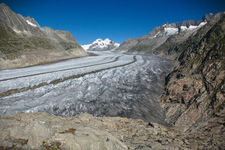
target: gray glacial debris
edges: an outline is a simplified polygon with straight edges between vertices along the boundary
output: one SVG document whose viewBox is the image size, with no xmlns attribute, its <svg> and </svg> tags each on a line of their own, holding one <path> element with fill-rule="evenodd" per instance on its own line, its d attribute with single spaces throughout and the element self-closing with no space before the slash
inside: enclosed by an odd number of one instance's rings
<svg viewBox="0 0 225 150">
<path fill-rule="evenodd" d="M 37 66 L 28 68 L 11 70 L 9 71 L 1 71 L 2 76 L 0 78 L 5 81 L 0 81 L 0 89 L 2 89 L 0 95 L 0 114 L 13 114 L 21 112 L 47 112 L 55 115 L 64 116 L 72 116 L 86 112 L 98 116 L 119 116 L 133 118 L 140 118 L 146 121 L 167 124 L 164 122 L 165 116 L 159 104 L 156 99 L 160 96 L 163 89 L 165 75 L 167 74 L 171 66 L 170 61 L 154 56 L 150 57 L 144 56 L 136 56 L 110 53 L 106 53 L 106 55 L 95 56 L 85 64 L 82 64 L 82 59 L 84 63 L 87 58 L 74 59 L 74 64 L 79 61 L 81 68 L 70 68 L 66 62 L 62 62 L 45 66 Z M 44 71 L 48 68 L 59 71 L 58 73 L 47 73 Z M 18 74 L 19 78 L 15 78 L 17 72 L 25 72 Z M 60 71 L 61 68 L 69 68 L 65 71 Z M 97 65 L 90 65 L 94 62 L 96 63 L 101 62 Z M 17 92 L 13 93 L 11 92 L 17 88 Z M 6 95 L 1 95 L 2 93 L 6 93 Z M 101 61 L 105 59 L 105 63 Z M 34 74 L 39 72 L 39 75 Z"/>
</svg>

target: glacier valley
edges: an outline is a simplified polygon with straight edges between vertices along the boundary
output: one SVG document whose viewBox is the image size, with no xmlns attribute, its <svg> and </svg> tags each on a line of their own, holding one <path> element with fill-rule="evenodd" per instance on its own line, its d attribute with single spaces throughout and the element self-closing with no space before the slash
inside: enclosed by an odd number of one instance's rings
<svg viewBox="0 0 225 150">
<path fill-rule="evenodd" d="M 9 114 L 35 112 L 47 112 L 56 115 L 67 117 L 77 115 L 86 112 L 98 116 L 119 116 L 133 118 L 140 118 L 149 122 L 153 121 L 163 124 L 167 124 L 164 122 L 165 116 L 157 100 L 162 93 L 164 88 L 165 76 L 169 72 L 172 65 L 168 60 L 155 56 L 130 55 L 115 53 L 111 51 L 107 51 L 103 52 L 92 52 L 97 54 L 97 56 L 93 56 L 68 60 L 51 64 L 41 65 L 17 69 L 3 70 L 0 71 L 0 114 Z"/>
</svg>

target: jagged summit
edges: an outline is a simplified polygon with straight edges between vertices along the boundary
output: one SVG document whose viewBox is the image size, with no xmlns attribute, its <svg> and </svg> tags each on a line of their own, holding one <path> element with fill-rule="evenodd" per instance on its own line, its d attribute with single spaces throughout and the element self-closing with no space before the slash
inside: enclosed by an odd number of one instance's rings
<svg viewBox="0 0 225 150">
<path fill-rule="evenodd" d="M 100 39 L 97 39 L 90 44 L 84 45 L 82 45 L 83 48 L 88 51 L 100 51 L 111 50 L 116 48 L 119 47 L 120 44 L 110 40 L 109 38 L 103 39 L 105 40 L 98 38 Z"/>
<path fill-rule="evenodd" d="M 214 15 L 211 13 L 206 15 L 202 18 L 202 19 L 198 21 L 190 20 L 186 20 L 181 23 L 178 22 L 169 24 L 168 22 L 165 23 L 158 27 L 152 29 L 152 30 L 149 34 L 149 35 L 154 36 L 160 31 L 165 34 L 171 35 L 176 34 L 178 34 L 180 32 L 190 30 L 188 31 L 198 29 L 205 25 L 208 22 L 212 19 Z"/>
<path fill-rule="evenodd" d="M 172 24 L 166 23 L 164 24 L 159 27 L 153 28 L 151 32 L 150 31 L 149 35 L 154 38 L 158 36 L 168 35 L 168 36 L 172 35 L 177 34 L 184 31 L 192 31 L 198 29 L 206 24 L 208 19 L 206 19 L 199 21 L 195 21 L 191 20 L 183 21 L 182 23 L 176 22 L 178 23 L 170 23 Z"/>
<path fill-rule="evenodd" d="M 216 18 L 220 17 L 223 13 L 224 12 L 220 12 L 214 15 L 210 13 L 202 17 L 202 19 L 198 21 L 191 20 L 187 20 L 180 23 L 179 22 L 173 23 L 165 23 L 158 27 L 153 28 L 150 33 L 146 35 L 136 39 L 129 39 L 123 42 L 117 49 L 117 51 L 124 52 L 126 52 L 136 54 L 136 53 L 141 54 L 145 54 L 147 53 L 151 55 L 155 53 L 158 53 L 157 50 L 160 46 L 167 42 L 167 43 L 163 48 L 165 49 L 170 48 L 171 44 L 171 38 L 173 38 L 173 45 L 175 45 L 185 40 L 191 35 L 198 30 Z"/>
<path fill-rule="evenodd" d="M 26 22 L 30 25 L 34 27 L 40 27 L 40 26 L 35 20 L 35 19 L 28 16 L 28 17 L 25 18 Z"/>
<path fill-rule="evenodd" d="M 35 20 L 35 19 L 28 16 L 29 17 L 24 17 L 20 14 L 17 14 L 12 11 L 5 3 L 1 3 L 0 5 L 1 11 L 0 9 L 1 13 L 1 19 L 0 17 L 1 23 L 5 22 L 4 23 L 10 26 L 17 27 L 18 25 L 22 26 L 20 25 L 25 25 L 24 23 L 24 19 L 28 25 L 35 27 L 40 27 L 40 26 Z"/>
</svg>

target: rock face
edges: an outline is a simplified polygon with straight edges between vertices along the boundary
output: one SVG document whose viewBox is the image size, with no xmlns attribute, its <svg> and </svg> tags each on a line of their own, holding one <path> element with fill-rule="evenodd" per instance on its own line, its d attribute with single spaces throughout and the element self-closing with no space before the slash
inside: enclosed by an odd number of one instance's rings
<svg viewBox="0 0 225 150">
<path fill-rule="evenodd" d="M 209 144 L 206 139 L 200 135 L 194 135 L 190 133 L 183 133 L 173 128 L 168 128 L 155 123 L 147 123 L 141 120 L 137 120 L 117 117 L 94 117 L 88 114 L 83 114 L 75 117 L 67 118 L 63 118 L 50 115 L 46 113 L 32 113 L 30 114 L 26 114 L 8 115 L 0 116 L 0 149 L 4 150 L 15 149 L 32 149 L 55 150 L 57 149 L 62 150 L 103 150 L 126 150 L 130 149 L 141 150 L 149 150 L 153 149 L 162 150 L 169 149 L 167 150 L 178 149 L 206 149 Z M 213 144 L 210 148 L 214 149 Z"/>
<path fill-rule="evenodd" d="M 168 51 L 168 46 L 172 45 L 173 44 L 175 45 L 181 43 L 187 39 L 191 34 L 199 29 L 205 25 L 210 21 L 213 16 L 214 15 L 210 14 L 203 17 L 202 20 L 198 21 L 189 20 L 181 23 L 174 23 L 170 24 L 166 23 L 162 25 L 159 27 L 153 28 L 151 32 L 149 34 L 136 39 L 129 39 L 122 43 L 117 50 L 117 51 L 135 54 L 141 54 L 158 55 L 159 51 L 158 48 L 160 48 L 164 50 L 167 49 Z M 162 46 L 165 42 L 167 44 L 166 45 L 162 47 Z M 172 38 L 173 42 L 171 45 L 171 38 Z"/>
<path fill-rule="evenodd" d="M 206 147 L 204 149 L 214 149 L 222 149 L 224 146 L 223 142 L 225 139 L 225 128 L 224 124 L 225 120 L 225 93 L 225 85 L 224 81 L 225 77 L 225 59 L 225 49 L 224 45 L 225 41 L 225 16 L 223 12 L 212 15 L 207 15 L 203 18 L 204 22 L 208 22 L 203 26 L 198 23 L 191 21 L 187 22 L 183 22 L 183 25 L 201 26 L 201 28 L 197 28 L 194 30 L 189 31 L 184 27 L 180 26 L 187 31 L 180 31 L 170 30 L 171 34 L 170 36 L 164 31 L 158 42 L 153 40 L 156 40 L 150 36 L 156 35 L 161 29 L 165 30 L 166 24 L 153 30 L 150 35 L 142 37 L 142 39 L 130 39 L 123 43 L 118 49 L 124 47 L 130 49 L 126 52 L 139 53 L 145 53 L 157 55 L 169 58 L 175 62 L 175 66 L 173 70 L 166 78 L 165 91 L 159 101 L 166 114 L 166 121 L 181 131 L 186 132 L 190 132 L 195 135 L 201 135 L 201 139 L 206 139 Z M 131 51 L 138 45 L 144 46 L 142 50 L 139 46 L 140 51 Z M 162 41 L 163 37 L 167 38 L 161 45 L 157 43 Z M 170 27 L 175 28 L 177 24 L 171 24 Z M 145 46 L 144 41 L 149 38 L 146 42 L 150 46 Z"/>
<path fill-rule="evenodd" d="M 113 50 L 119 47 L 120 44 L 112 41 L 107 38 L 105 40 L 99 39 L 97 39 L 93 42 L 91 44 L 83 45 L 81 46 L 87 51 L 106 51 Z"/>
<path fill-rule="evenodd" d="M 164 109 L 166 113 L 167 122 L 173 125 L 183 131 L 197 133 L 201 132 L 208 136 L 213 137 L 212 143 L 213 143 L 219 146 L 218 142 L 224 141 L 225 137 L 224 133 L 225 129 L 224 123 L 225 121 L 225 71 L 225 21 L 225 17 L 224 12 L 216 15 L 213 21 L 193 35 L 184 43 L 183 43 L 177 47 L 177 51 L 182 53 L 178 57 L 178 64 L 171 73 L 167 76 L 165 93 L 163 95 L 160 100 L 161 105 Z"/>
<path fill-rule="evenodd" d="M 15 67 L 22 67 L 37 64 L 60 60 L 65 59 L 82 56 L 86 56 L 86 52 L 81 48 L 74 37 L 70 33 L 66 31 L 52 30 L 51 28 L 45 27 L 42 28 L 33 18 L 28 17 L 24 17 L 19 14 L 14 13 L 10 8 L 3 3 L 1 3 L 0 6 L 0 69 L 10 68 Z"/>
</svg>

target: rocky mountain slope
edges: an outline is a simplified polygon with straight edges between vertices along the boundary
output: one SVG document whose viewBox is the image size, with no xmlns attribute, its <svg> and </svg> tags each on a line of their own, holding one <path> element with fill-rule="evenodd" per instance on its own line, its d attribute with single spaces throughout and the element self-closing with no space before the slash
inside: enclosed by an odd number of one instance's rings
<svg viewBox="0 0 225 150">
<path fill-rule="evenodd" d="M 1 2 L 0 7 L 0 69 L 10 68 L 15 67 L 20 67 L 42 63 L 54 61 L 76 57 L 85 56 L 86 53 L 77 42 L 71 33 L 64 31 L 57 30 L 55 31 L 48 27 L 41 27 L 33 18 L 27 17 L 23 17 L 22 15 L 14 13 L 8 6 Z"/>
<path fill-rule="evenodd" d="M 178 57 L 178 64 L 168 76 L 166 80 L 166 89 L 160 101 L 166 113 L 167 122 L 174 125 L 184 131 L 195 131 L 200 129 L 209 134 L 215 135 L 219 138 L 225 139 L 224 133 L 225 129 L 224 123 L 225 119 L 225 58 L 225 17 L 224 13 L 220 13 L 214 21 L 204 28 L 203 28 L 185 42 L 178 46 L 177 50 L 182 52 Z"/>
<path fill-rule="evenodd" d="M 185 32 L 183 33 L 177 34 L 170 37 L 161 45 L 152 52 L 154 55 L 158 55 L 164 57 L 174 60 L 177 60 L 179 55 L 192 44 L 200 42 L 201 39 L 212 27 L 213 26 L 219 21 L 224 14 L 224 12 L 220 12 L 214 15 L 207 15 L 202 19 L 208 20 L 206 24 L 199 29 L 195 31 L 186 38 L 183 38 L 185 34 Z"/>
<path fill-rule="evenodd" d="M 149 34 L 136 39 L 129 39 L 125 41 L 121 44 L 117 50 L 117 51 L 135 54 L 147 54 L 151 55 L 153 54 L 158 55 L 159 51 L 158 49 L 164 49 L 168 47 L 175 43 L 176 44 L 182 43 L 184 41 L 191 35 L 199 29 L 208 23 L 214 15 L 210 14 L 205 16 L 199 21 L 194 21 L 192 20 L 184 21 L 181 23 L 174 23 L 170 24 L 166 23 L 162 25 L 159 27 L 153 28 L 151 32 Z M 172 40 L 172 44 L 171 43 Z"/>
<path fill-rule="evenodd" d="M 105 51 L 112 50 L 118 48 L 120 44 L 110 40 L 107 38 L 104 40 L 100 39 L 96 39 L 95 41 L 90 44 L 84 45 L 80 45 L 87 51 Z"/>
</svg>

